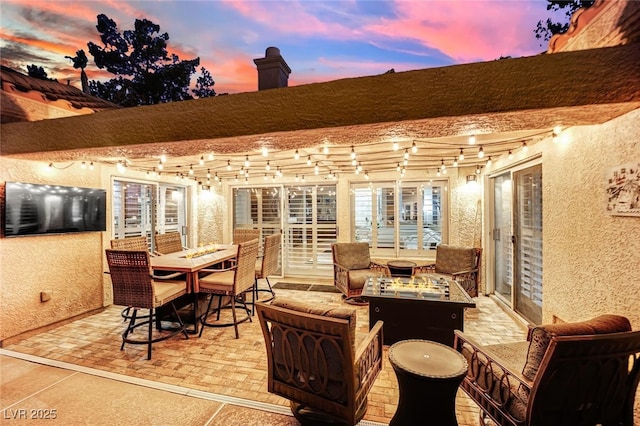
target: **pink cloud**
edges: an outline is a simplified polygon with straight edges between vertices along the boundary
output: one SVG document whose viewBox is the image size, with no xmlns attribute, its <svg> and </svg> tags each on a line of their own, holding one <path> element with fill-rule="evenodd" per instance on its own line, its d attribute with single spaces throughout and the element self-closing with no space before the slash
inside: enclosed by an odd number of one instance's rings
<svg viewBox="0 0 640 426">
<path fill-rule="evenodd" d="M 522 51 L 523 45 L 532 44 L 534 39 L 533 30 L 536 20 L 532 18 L 531 11 L 524 7 L 525 3 L 510 1 L 441 1 L 435 2 L 415 1 L 396 1 L 394 5 L 397 13 L 397 19 L 381 18 L 379 22 L 365 26 L 366 31 L 385 37 L 393 38 L 412 39 L 429 48 L 435 48 L 457 61 L 466 62 L 478 60 L 491 60 L 516 51 Z M 521 29 L 531 27 L 531 34 L 526 33 Z M 530 48 L 529 54 L 537 53 L 536 49 Z"/>
</svg>

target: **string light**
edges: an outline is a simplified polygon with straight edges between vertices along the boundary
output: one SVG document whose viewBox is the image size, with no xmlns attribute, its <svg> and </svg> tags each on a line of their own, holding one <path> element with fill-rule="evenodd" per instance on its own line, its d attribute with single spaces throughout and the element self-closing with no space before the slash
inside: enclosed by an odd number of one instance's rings
<svg viewBox="0 0 640 426">
<path fill-rule="evenodd" d="M 266 147 L 262 147 L 262 155 L 265 157 L 269 156 L 268 155 L 268 148 Z"/>
<path fill-rule="evenodd" d="M 218 176 L 218 173 L 216 172 L 214 176 L 214 180 L 217 181 L 221 180 L 220 179 Z"/>
<path fill-rule="evenodd" d="M 94 170 L 94 163 L 92 162 L 90 162 L 89 167 L 90 170 Z"/>
<path fill-rule="evenodd" d="M 492 158 L 493 157 L 489 156 L 487 162 L 487 166 L 490 166 L 492 163 Z"/>
<path fill-rule="evenodd" d="M 81 169 L 86 169 L 86 163 L 83 161 L 81 164 Z"/>
<path fill-rule="evenodd" d="M 207 179 L 210 179 L 211 176 L 210 169 L 207 169 L 207 173 L 206 175 Z"/>
<path fill-rule="evenodd" d="M 319 173 L 319 169 L 318 162 L 316 162 L 315 165 L 314 171 L 315 175 L 318 175 Z"/>
<path fill-rule="evenodd" d="M 356 155 L 353 144 L 351 147 L 351 151 L 350 156 L 353 161 L 356 157 Z"/>
<path fill-rule="evenodd" d="M 158 170 L 163 170 L 164 166 L 162 162 L 160 161 L 157 166 Z"/>
<path fill-rule="evenodd" d="M 469 135 L 468 144 L 470 145 L 474 145 L 476 143 L 476 139 L 475 135 L 471 135 L 470 137 Z"/>
<path fill-rule="evenodd" d="M 208 154 L 208 159 L 209 161 L 213 161 L 215 157 L 214 158 L 214 153 L 212 152 Z"/>
<path fill-rule="evenodd" d="M 442 158 L 441 163 L 440 169 L 443 171 L 446 170 L 446 164 L 445 166 L 444 161 Z"/>
<path fill-rule="evenodd" d="M 160 162 L 162 163 L 166 163 L 167 159 L 166 155 L 164 154 L 162 154 L 160 158 Z"/>
<path fill-rule="evenodd" d="M 417 144 L 416 146 L 415 140 L 412 144 L 412 153 L 417 153 L 418 149 Z"/>
<path fill-rule="evenodd" d="M 294 154 L 294 158 L 295 160 L 299 160 L 300 157 L 298 149 L 296 149 Z"/>
<path fill-rule="evenodd" d="M 358 162 L 357 169 L 358 172 L 361 172 L 362 170 L 362 166 L 361 162 Z"/>
<path fill-rule="evenodd" d="M 194 173 L 194 171 L 192 165 L 190 165 L 189 174 L 189 175 L 193 175 Z"/>
<path fill-rule="evenodd" d="M 508 153 L 508 158 L 509 160 L 513 159 L 513 155 L 511 150 L 509 150 Z"/>
<path fill-rule="evenodd" d="M 267 161 L 265 168 L 268 172 L 271 168 L 270 163 L 270 161 Z"/>
<path fill-rule="evenodd" d="M 478 158 L 482 159 L 483 158 L 485 154 L 484 153 L 483 148 L 481 145 L 479 148 L 478 154 Z"/>
<path fill-rule="evenodd" d="M 397 163 L 396 171 L 397 170 L 399 173 L 401 169 L 400 163 Z"/>
<path fill-rule="evenodd" d="M 459 161 L 463 161 L 465 157 L 464 158 L 464 153 L 462 147 L 460 150 L 459 158 L 458 156 Z"/>
<path fill-rule="evenodd" d="M 201 156 L 199 160 L 199 165 L 204 165 L 205 161 L 203 156 Z"/>
<path fill-rule="evenodd" d="M 525 152 L 525 155 L 528 151 L 528 147 L 526 142 L 523 142 L 522 145 L 522 150 L 524 154 Z"/>
<path fill-rule="evenodd" d="M 458 162 L 457 158 L 454 157 L 453 163 L 453 167 L 457 167 L 458 166 Z"/>
<path fill-rule="evenodd" d="M 244 164 L 246 168 L 247 166 L 247 169 L 250 165 L 250 163 L 248 155 L 245 156 L 245 160 Z"/>
<path fill-rule="evenodd" d="M 396 151 L 399 149 L 399 145 L 397 141 L 393 141 L 392 148 L 395 152 Z"/>
<path fill-rule="evenodd" d="M 309 166 L 311 166 L 312 162 L 310 155 L 309 155 L 307 159 L 306 165 L 307 164 Z"/>
<path fill-rule="evenodd" d="M 403 157 L 406 160 L 410 159 L 409 158 L 409 154 L 408 149 L 405 149 Z"/>
<path fill-rule="evenodd" d="M 227 165 L 226 167 L 227 171 L 231 171 L 232 167 L 231 166 L 230 160 L 227 161 Z"/>
</svg>

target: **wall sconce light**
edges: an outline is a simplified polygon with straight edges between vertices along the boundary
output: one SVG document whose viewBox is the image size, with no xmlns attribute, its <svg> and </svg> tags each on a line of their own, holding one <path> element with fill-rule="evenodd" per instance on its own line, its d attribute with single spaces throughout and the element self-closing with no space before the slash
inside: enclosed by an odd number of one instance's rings
<svg viewBox="0 0 640 426">
<path fill-rule="evenodd" d="M 466 178 L 467 184 L 475 184 L 477 182 L 477 178 L 476 175 L 467 175 Z"/>
</svg>

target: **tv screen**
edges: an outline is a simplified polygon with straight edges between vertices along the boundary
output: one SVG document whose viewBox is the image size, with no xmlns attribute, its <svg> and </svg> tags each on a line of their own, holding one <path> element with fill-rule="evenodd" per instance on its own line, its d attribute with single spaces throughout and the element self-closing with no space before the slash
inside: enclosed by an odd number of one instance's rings
<svg viewBox="0 0 640 426">
<path fill-rule="evenodd" d="M 99 231 L 106 231 L 106 191 L 102 189 L 12 182 L 7 182 L 5 189 L 4 233 L 5 237 L 45 234 Z"/>
</svg>

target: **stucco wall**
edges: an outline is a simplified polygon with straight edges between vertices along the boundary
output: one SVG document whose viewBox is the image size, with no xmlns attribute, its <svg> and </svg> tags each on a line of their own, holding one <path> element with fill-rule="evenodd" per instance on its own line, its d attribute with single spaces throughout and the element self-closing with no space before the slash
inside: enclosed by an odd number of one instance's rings
<svg viewBox="0 0 640 426">
<path fill-rule="evenodd" d="M 550 322 L 555 317 L 565 321 L 580 320 L 603 313 L 625 314 L 631 321 L 634 328 L 640 328 L 640 217 L 610 216 L 604 212 L 607 199 L 605 176 L 608 168 L 633 161 L 640 164 L 640 109 L 599 126 L 588 126 L 569 129 L 562 134 L 562 142 L 555 144 L 547 140 L 543 149 L 543 267 L 544 273 L 543 296 L 543 321 Z"/>
<path fill-rule="evenodd" d="M 0 340 L 102 307 L 103 303 L 103 283 L 102 252 L 104 232 L 90 232 L 86 233 L 5 238 L 0 239 Z M 2 158 L 0 172 L 1 183 L 8 181 L 19 181 L 37 183 L 57 183 L 61 185 L 91 187 L 102 187 L 100 170 L 78 172 L 79 167 L 64 170 L 50 169 L 43 162 L 19 161 Z M 50 301 L 40 303 L 40 291 L 49 291 L 53 295 Z"/>
</svg>

